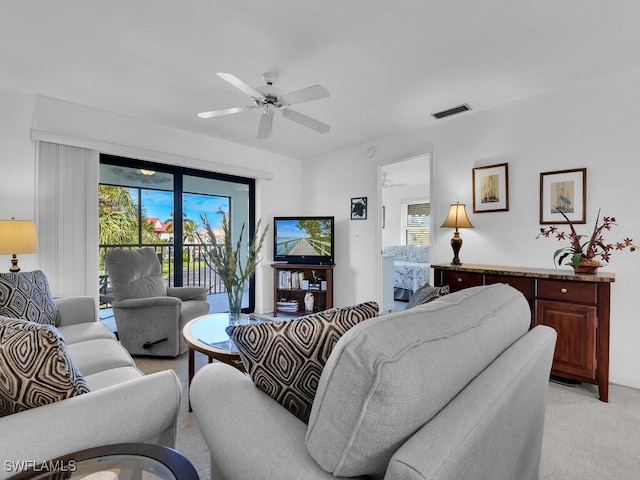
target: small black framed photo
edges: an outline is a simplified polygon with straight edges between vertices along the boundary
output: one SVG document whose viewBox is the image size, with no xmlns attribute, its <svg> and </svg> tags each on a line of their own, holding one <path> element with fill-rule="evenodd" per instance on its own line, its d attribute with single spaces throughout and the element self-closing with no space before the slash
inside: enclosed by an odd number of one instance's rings
<svg viewBox="0 0 640 480">
<path fill-rule="evenodd" d="M 367 220 L 367 197 L 355 197 L 351 199 L 351 220 Z"/>
</svg>

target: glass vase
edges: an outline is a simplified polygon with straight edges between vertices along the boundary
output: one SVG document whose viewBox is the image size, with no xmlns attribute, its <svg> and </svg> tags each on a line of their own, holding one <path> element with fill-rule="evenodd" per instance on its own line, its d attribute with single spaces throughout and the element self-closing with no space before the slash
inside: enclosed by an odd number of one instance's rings
<svg viewBox="0 0 640 480">
<path fill-rule="evenodd" d="M 243 292 L 243 286 L 237 286 L 232 288 L 227 291 L 229 303 L 229 325 L 237 325 L 241 323 L 241 315 Z"/>
</svg>

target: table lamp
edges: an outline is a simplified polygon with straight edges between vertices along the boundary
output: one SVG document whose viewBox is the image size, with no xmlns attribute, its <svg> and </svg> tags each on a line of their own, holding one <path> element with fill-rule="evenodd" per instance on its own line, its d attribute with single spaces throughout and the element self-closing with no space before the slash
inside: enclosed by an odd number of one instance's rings
<svg viewBox="0 0 640 480">
<path fill-rule="evenodd" d="M 10 272 L 19 272 L 18 260 L 17 253 L 34 253 L 38 252 L 38 241 L 35 221 L 29 220 L 17 220 L 13 217 L 9 220 L 0 220 L 0 254 L 7 254 L 12 255 Z"/>
<path fill-rule="evenodd" d="M 459 252 L 463 243 L 458 231 L 458 228 L 473 228 L 473 226 L 470 222 L 467 215 L 465 204 L 461 204 L 458 202 L 451 204 L 447 217 L 441 227 L 450 228 L 455 228 L 455 232 L 451 241 L 451 245 L 454 253 L 454 257 L 451 263 L 453 265 L 460 265 Z"/>
</svg>

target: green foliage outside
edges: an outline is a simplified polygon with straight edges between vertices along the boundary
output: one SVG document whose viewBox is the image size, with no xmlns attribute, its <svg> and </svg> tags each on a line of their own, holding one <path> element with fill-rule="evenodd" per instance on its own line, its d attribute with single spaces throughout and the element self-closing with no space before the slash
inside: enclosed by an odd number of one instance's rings
<svg viewBox="0 0 640 480">
<path fill-rule="evenodd" d="M 108 185 L 99 185 L 99 245 L 137 245 L 139 241 L 138 207 L 136 201 L 131 197 L 128 188 Z M 142 221 L 141 244 L 170 244 L 169 240 L 163 239 L 154 231 L 154 225 L 147 221 L 147 215 L 143 208 L 141 215 Z M 183 243 L 198 243 L 197 235 L 198 223 L 185 215 L 183 219 Z M 169 219 L 164 220 L 167 226 L 167 232 L 173 233 L 173 212 Z M 193 262 L 192 249 L 185 249 L 183 260 Z M 104 256 L 104 251 L 100 250 L 100 270 L 105 271 Z M 163 260 L 163 274 L 168 272 L 168 259 Z"/>
</svg>

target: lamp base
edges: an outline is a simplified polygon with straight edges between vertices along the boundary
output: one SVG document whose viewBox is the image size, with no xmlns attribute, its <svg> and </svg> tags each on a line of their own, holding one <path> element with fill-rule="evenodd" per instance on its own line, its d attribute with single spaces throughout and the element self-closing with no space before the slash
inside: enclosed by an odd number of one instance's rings
<svg viewBox="0 0 640 480">
<path fill-rule="evenodd" d="M 451 263 L 453 265 L 461 265 L 461 262 L 459 258 L 459 252 L 461 248 L 463 242 L 458 232 L 456 231 L 453 236 L 451 240 L 451 245 L 454 253 L 454 257 Z"/>
<path fill-rule="evenodd" d="M 11 263 L 12 265 L 9 269 L 10 272 L 15 273 L 19 272 L 21 270 L 19 266 L 18 265 L 18 259 L 16 254 L 13 254 L 11 259 Z"/>
</svg>

